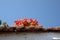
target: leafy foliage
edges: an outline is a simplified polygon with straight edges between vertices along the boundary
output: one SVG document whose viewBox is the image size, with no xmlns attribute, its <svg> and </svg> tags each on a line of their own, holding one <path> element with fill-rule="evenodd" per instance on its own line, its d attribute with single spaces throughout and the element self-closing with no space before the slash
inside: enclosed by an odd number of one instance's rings
<svg viewBox="0 0 60 40">
<path fill-rule="evenodd" d="M 3 22 L 3 26 L 7 26 L 9 25 L 5 22 Z"/>
<path fill-rule="evenodd" d="M 0 18 L 0 26 L 2 24 L 2 20 Z"/>
</svg>

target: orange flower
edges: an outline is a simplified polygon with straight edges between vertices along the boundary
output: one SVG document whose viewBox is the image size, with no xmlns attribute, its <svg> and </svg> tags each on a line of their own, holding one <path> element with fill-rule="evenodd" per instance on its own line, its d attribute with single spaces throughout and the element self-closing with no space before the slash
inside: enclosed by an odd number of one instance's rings
<svg viewBox="0 0 60 40">
<path fill-rule="evenodd" d="M 14 22 L 16 26 L 19 26 L 23 24 L 25 26 L 29 26 L 34 25 L 34 26 L 38 25 L 38 21 L 36 20 L 32 20 L 34 19 L 30 18 L 30 22 L 28 22 L 28 18 L 26 18 L 22 20 L 15 20 Z"/>
<path fill-rule="evenodd" d="M 24 26 L 29 25 L 27 24 L 28 22 L 28 18 L 24 18 L 26 19 L 23 19 L 23 22 Z"/>
<path fill-rule="evenodd" d="M 38 21 L 36 20 L 32 20 L 34 19 L 30 18 L 30 23 L 29 21 L 30 25 L 34 25 L 34 26 L 38 25 Z"/>
<path fill-rule="evenodd" d="M 15 20 L 14 22 L 16 26 L 19 26 L 20 24 L 19 20 Z"/>
<path fill-rule="evenodd" d="M 38 21 L 36 20 L 33 21 L 33 22 L 35 26 L 38 25 Z"/>
<path fill-rule="evenodd" d="M 34 19 L 30 18 L 30 22 L 33 22 L 33 20 Z"/>
</svg>

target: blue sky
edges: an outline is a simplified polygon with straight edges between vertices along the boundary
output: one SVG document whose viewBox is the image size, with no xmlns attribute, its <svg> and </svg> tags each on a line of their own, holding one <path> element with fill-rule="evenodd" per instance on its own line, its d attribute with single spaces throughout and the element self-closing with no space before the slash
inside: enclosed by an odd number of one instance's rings
<svg viewBox="0 0 60 40">
<path fill-rule="evenodd" d="M 0 0 L 0 20 L 1 18 L 3 22 L 7 22 L 8 24 L 12 26 L 13 24 L 14 26 L 14 20 L 18 19 L 22 19 L 26 17 L 29 18 L 37 19 L 39 23 L 40 24 L 44 26 L 45 27 L 51 27 L 60 26 L 60 0 Z"/>
</svg>

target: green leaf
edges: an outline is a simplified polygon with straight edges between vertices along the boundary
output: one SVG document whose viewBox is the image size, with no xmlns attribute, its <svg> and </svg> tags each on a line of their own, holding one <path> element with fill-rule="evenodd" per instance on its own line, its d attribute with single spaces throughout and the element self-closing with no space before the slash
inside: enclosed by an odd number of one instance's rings
<svg viewBox="0 0 60 40">
<path fill-rule="evenodd" d="M 9 25 L 5 22 L 3 22 L 3 26 L 7 26 Z"/>
<path fill-rule="evenodd" d="M 2 24 L 2 20 L 0 18 L 0 26 Z"/>
</svg>

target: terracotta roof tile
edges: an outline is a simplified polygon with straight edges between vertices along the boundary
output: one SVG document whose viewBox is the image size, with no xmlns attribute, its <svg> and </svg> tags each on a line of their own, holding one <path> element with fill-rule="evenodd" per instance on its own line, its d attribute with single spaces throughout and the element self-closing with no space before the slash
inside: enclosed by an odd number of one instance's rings
<svg viewBox="0 0 60 40">
<path fill-rule="evenodd" d="M 27 31 L 25 32 L 30 31 L 36 31 L 40 32 L 38 31 L 43 32 L 60 32 L 60 27 L 50 28 L 43 28 L 43 26 L 31 27 L 31 28 L 27 26 L 25 27 L 19 28 L 21 27 L 12 26 L 6 27 L 0 26 L 0 32 L 16 32 L 20 31 L 18 32 L 22 31 L 20 32 Z"/>
</svg>

